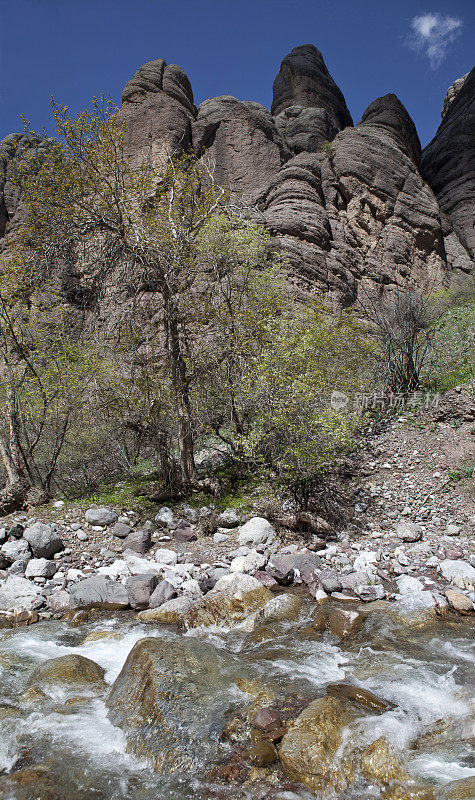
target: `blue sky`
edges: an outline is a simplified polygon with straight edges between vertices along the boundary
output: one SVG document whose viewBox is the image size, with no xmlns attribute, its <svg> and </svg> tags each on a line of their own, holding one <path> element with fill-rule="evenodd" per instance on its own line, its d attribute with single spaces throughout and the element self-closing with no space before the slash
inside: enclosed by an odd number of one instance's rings
<svg viewBox="0 0 475 800">
<path fill-rule="evenodd" d="M 55 0 L 0 0 L 0 137 L 21 130 L 20 113 L 24 113 L 37 130 L 44 125 L 52 131 L 49 99 L 52 94 L 75 113 L 85 107 L 92 96 L 103 91 L 119 103 L 122 87 L 143 62 L 162 57 L 183 67 L 189 76 L 197 104 L 211 96 L 230 94 L 242 99 L 259 101 L 270 108 L 273 82 L 283 56 L 298 44 L 313 43 L 321 50 L 329 70 L 343 92 L 356 123 L 371 100 L 388 92 L 396 93 L 414 118 L 423 146 L 432 138 L 440 121 L 440 112 L 447 87 L 474 65 L 475 3 L 471 0 L 419 3 L 402 0 L 390 3 L 385 0 L 239 0 Z"/>
</svg>

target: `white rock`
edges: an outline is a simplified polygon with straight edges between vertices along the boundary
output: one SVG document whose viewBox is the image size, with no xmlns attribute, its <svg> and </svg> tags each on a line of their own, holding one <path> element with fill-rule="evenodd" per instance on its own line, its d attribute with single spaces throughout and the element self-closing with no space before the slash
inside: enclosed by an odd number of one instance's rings
<svg viewBox="0 0 475 800">
<path fill-rule="evenodd" d="M 445 559 L 440 564 L 440 570 L 443 576 L 452 584 L 462 589 L 466 589 L 469 591 L 473 591 L 475 586 L 475 568 L 465 561 L 461 560 L 455 560 Z"/>
<path fill-rule="evenodd" d="M 124 559 L 117 559 L 111 564 L 107 566 L 103 566 L 98 568 L 97 572 L 100 574 L 110 578 L 114 580 L 120 579 L 128 577 L 132 574 L 127 563 Z"/>
<path fill-rule="evenodd" d="M 93 526 L 99 526 L 106 527 L 117 522 L 118 516 L 116 512 L 108 508 L 102 507 L 95 507 L 87 510 L 85 516 L 87 522 Z"/>
<path fill-rule="evenodd" d="M 455 536 L 459 535 L 461 530 L 460 526 L 453 524 L 447 524 L 446 529 L 446 531 L 447 535 L 451 536 Z"/>
<path fill-rule="evenodd" d="M 80 541 L 84 541 L 83 542 L 88 540 L 88 536 L 85 532 L 84 530 L 80 529 L 76 532 L 77 539 Z"/>
<path fill-rule="evenodd" d="M 169 523 L 173 521 L 174 515 L 170 508 L 166 507 L 161 507 L 155 517 L 155 522 L 162 527 L 167 527 Z"/>
<path fill-rule="evenodd" d="M 414 577 L 405 575 L 402 575 L 395 579 L 398 587 L 399 593 L 403 595 L 415 592 L 419 592 L 423 590 L 423 585 L 421 581 Z"/>
<path fill-rule="evenodd" d="M 71 568 L 67 570 L 66 576 L 68 581 L 73 582 L 81 579 L 86 577 L 86 574 L 82 570 L 74 568 Z"/>
<path fill-rule="evenodd" d="M 158 548 L 155 553 L 155 560 L 161 564 L 166 565 L 173 565 L 177 564 L 178 556 L 176 552 L 170 549 L 162 548 Z"/>
<path fill-rule="evenodd" d="M 185 581 L 180 585 L 179 590 L 180 595 L 185 595 L 191 598 L 196 599 L 202 596 L 202 592 L 200 587 L 198 583 L 195 579 L 190 579 Z"/>
<path fill-rule="evenodd" d="M 229 538 L 229 534 L 226 534 L 219 531 L 218 531 L 213 535 L 213 540 L 215 544 L 221 544 L 228 540 Z"/>
<path fill-rule="evenodd" d="M 57 564 L 53 561 L 42 558 L 38 559 L 32 558 L 28 563 L 25 572 L 25 578 L 40 578 L 44 579 L 53 577 L 58 570 Z"/>
<path fill-rule="evenodd" d="M 242 573 L 232 573 L 227 575 L 223 575 L 217 582 L 210 593 L 215 594 L 223 593 L 234 598 L 240 598 L 246 593 L 253 590 L 262 588 L 262 584 L 255 578 L 249 575 Z"/>
<path fill-rule="evenodd" d="M 235 557 L 230 564 L 230 573 L 246 573 L 253 574 L 266 565 L 267 559 L 255 550 L 251 550 L 247 555 Z"/>
<path fill-rule="evenodd" d="M 239 516 L 237 512 L 234 508 L 227 508 L 219 515 L 218 520 L 219 524 L 226 528 L 231 528 L 236 527 L 239 523 Z"/>
<path fill-rule="evenodd" d="M 28 542 L 23 539 L 18 540 L 14 539 L 5 543 L 0 549 L 0 553 L 5 559 L 11 563 L 18 561 L 26 561 L 31 558 L 31 551 Z"/>
<path fill-rule="evenodd" d="M 53 507 L 56 509 L 62 509 L 64 506 L 65 505 L 64 501 L 60 500 L 58 500 L 53 502 Z"/>
<path fill-rule="evenodd" d="M 124 552 L 123 556 L 131 575 L 143 574 L 153 572 L 159 575 L 160 571 L 160 566 L 156 563 L 154 561 L 142 558 L 132 551 L 128 550 Z"/>
<path fill-rule="evenodd" d="M 274 541 L 276 535 L 273 527 L 266 519 L 259 517 L 254 517 L 239 528 L 238 542 L 242 545 L 248 545 L 255 547 L 262 545 L 267 545 Z"/>
<path fill-rule="evenodd" d="M 25 578 L 14 576 L 10 576 L 0 587 L 0 610 L 27 610 L 29 611 L 39 607 L 42 603 L 44 599 L 40 592 L 40 588 L 36 585 Z"/>
</svg>

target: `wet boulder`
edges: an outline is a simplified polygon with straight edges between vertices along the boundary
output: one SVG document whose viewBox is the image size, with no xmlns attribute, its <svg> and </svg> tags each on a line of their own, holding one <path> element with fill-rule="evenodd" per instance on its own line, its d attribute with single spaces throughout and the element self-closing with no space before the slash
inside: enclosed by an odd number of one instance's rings
<svg viewBox="0 0 475 800">
<path fill-rule="evenodd" d="M 223 676 L 219 657 L 213 647 L 190 638 L 169 640 L 162 638 L 141 639 L 132 649 L 106 701 L 112 723 L 122 728 L 126 733 L 128 750 L 141 758 L 147 759 L 157 771 L 162 773 L 189 770 L 202 761 L 203 749 L 216 750 L 216 738 L 212 732 L 213 721 L 218 709 L 226 704 L 225 694 L 226 680 Z"/>
<path fill-rule="evenodd" d="M 29 681 L 30 686 L 36 686 L 44 684 L 69 684 L 94 685 L 102 688 L 104 685 L 104 669 L 90 659 L 78 654 L 70 654 L 55 658 L 49 659 L 37 667 L 32 674 Z"/>
<path fill-rule="evenodd" d="M 436 795 L 436 800 L 473 800 L 475 797 L 475 776 L 472 776 L 448 782 Z"/>
<path fill-rule="evenodd" d="M 257 579 L 242 573 L 232 573 L 219 579 L 212 590 L 193 604 L 183 617 L 183 622 L 185 629 L 200 627 L 208 627 L 212 625 L 231 627 L 242 626 L 249 630 L 253 628 L 256 615 L 273 596 Z"/>
<path fill-rule="evenodd" d="M 326 697 L 312 702 L 291 724 L 281 743 L 279 755 L 284 771 L 288 777 L 305 785 L 312 791 L 317 792 L 333 789 L 338 792 L 344 790 L 353 780 L 353 772 L 350 760 L 345 757 L 336 760 L 335 755 L 343 742 L 343 729 L 353 719 L 354 715 L 349 705 L 336 698 Z"/>
<path fill-rule="evenodd" d="M 183 595 L 181 596 L 172 598 L 160 604 L 160 607 L 152 607 L 139 612 L 137 615 L 137 619 L 142 622 L 151 623 L 157 623 L 175 625 L 182 622 L 183 617 L 193 604 L 192 600 L 189 596 Z"/>
<path fill-rule="evenodd" d="M 347 609 L 336 609 L 329 614 L 327 625 L 331 633 L 341 638 L 347 638 L 352 636 L 358 632 L 362 626 L 363 620 L 363 615 L 359 612 Z"/>
<path fill-rule="evenodd" d="M 297 617 L 302 607 L 303 603 L 301 598 L 295 595 L 289 594 L 282 594 L 271 598 L 257 614 L 254 624 L 256 628 L 260 626 L 293 619 Z"/>
<path fill-rule="evenodd" d="M 327 694 L 345 700 L 349 700 L 373 712 L 382 713 L 395 708 L 393 704 L 375 695 L 371 692 L 360 687 L 348 684 L 328 684 L 326 688 Z"/>
<path fill-rule="evenodd" d="M 35 558 L 39 558 L 52 559 L 54 555 L 64 549 L 63 543 L 55 529 L 52 525 L 37 522 L 25 529 L 23 536 L 30 546 Z"/>
</svg>

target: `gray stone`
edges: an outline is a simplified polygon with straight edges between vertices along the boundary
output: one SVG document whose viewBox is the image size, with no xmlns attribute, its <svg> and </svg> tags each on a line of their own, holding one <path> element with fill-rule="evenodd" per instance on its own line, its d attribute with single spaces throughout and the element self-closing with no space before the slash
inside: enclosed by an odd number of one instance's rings
<svg viewBox="0 0 475 800">
<path fill-rule="evenodd" d="M 71 596 L 71 606 L 78 608 L 97 608 L 109 610 L 115 610 L 126 608 L 129 604 L 128 596 L 126 588 L 120 583 L 112 581 L 101 575 L 94 575 L 73 585 L 70 592 Z"/>
<path fill-rule="evenodd" d="M 112 535 L 117 536 L 115 537 L 124 539 L 130 534 L 132 529 L 129 524 L 125 524 L 119 521 L 114 524 L 114 525 L 111 531 Z"/>
<path fill-rule="evenodd" d="M 163 528 L 167 528 L 169 523 L 171 523 L 174 519 L 174 515 L 170 508 L 166 507 L 162 507 L 156 515 L 154 519 L 156 524 Z"/>
<path fill-rule="evenodd" d="M 39 608 L 44 602 L 44 598 L 39 587 L 25 578 L 15 576 L 11 576 L 0 585 L 0 610 L 25 610 L 30 611 Z"/>
<path fill-rule="evenodd" d="M 408 522 L 399 523 L 396 527 L 396 536 L 400 539 L 405 542 L 414 542 L 419 541 L 422 537 L 422 531 L 419 525 L 415 523 Z"/>
<path fill-rule="evenodd" d="M 155 560 L 160 564 L 173 566 L 177 564 L 178 558 L 178 554 L 174 551 L 170 549 L 164 548 L 158 548 L 155 553 Z"/>
<path fill-rule="evenodd" d="M 47 579 L 53 577 L 58 570 L 58 566 L 56 562 L 42 558 L 39 559 L 33 558 L 28 562 L 25 572 L 25 578 L 34 578 L 38 577 Z"/>
<path fill-rule="evenodd" d="M 16 561 L 26 562 L 31 556 L 31 551 L 28 542 L 23 539 L 18 540 L 14 539 L 5 543 L 0 549 L 0 554 L 7 564 L 12 564 Z"/>
<path fill-rule="evenodd" d="M 60 613 L 65 611 L 71 608 L 71 600 L 69 592 L 63 589 L 54 592 L 48 596 L 46 602 L 48 607 L 52 612 L 56 613 Z"/>
<path fill-rule="evenodd" d="M 158 580 L 157 575 L 152 573 L 141 575 L 136 575 L 127 579 L 126 583 L 126 587 L 129 603 L 131 607 L 137 610 L 141 610 L 149 607 L 149 602 L 154 591 L 157 586 Z"/>
<path fill-rule="evenodd" d="M 176 588 L 166 580 L 162 580 L 155 588 L 149 600 L 149 606 L 151 609 L 159 607 L 170 600 L 176 597 L 177 593 Z"/>
<path fill-rule="evenodd" d="M 239 525 L 240 520 L 239 516 L 237 512 L 234 508 L 227 508 L 219 515 L 218 520 L 219 525 L 225 528 L 233 528 Z"/>
<path fill-rule="evenodd" d="M 254 548 L 247 555 L 234 557 L 230 565 L 230 572 L 246 573 L 253 574 L 266 565 L 267 560 L 264 556 L 259 554 Z"/>
<path fill-rule="evenodd" d="M 136 531 L 132 531 L 124 541 L 124 550 L 131 550 L 141 555 L 145 555 L 152 546 L 151 535 L 150 530 L 140 530 Z"/>
<path fill-rule="evenodd" d="M 116 512 L 108 508 L 102 507 L 94 507 L 87 510 L 85 516 L 87 522 L 92 525 L 95 526 L 107 527 L 117 522 L 118 516 Z"/>
<path fill-rule="evenodd" d="M 238 541 L 240 545 L 248 545 L 255 548 L 259 545 L 270 545 L 275 539 L 275 530 L 271 524 L 265 519 L 260 517 L 254 517 L 239 528 Z"/>
<path fill-rule="evenodd" d="M 444 559 L 440 564 L 440 570 L 445 579 L 459 588 L 473 591 L 475 586 L 475 567 L 463 560 Z"/>
<path fill-rule="evenodd" d="M 24 538 L 29 544 L 33 553 L 36 558 L 42 558 L 51 559 L 56 554 L 63 550 L 64 546 L 62 541 L 52 525 L 37 522 L 25 529 L 24 534 Z"/>
</svg>

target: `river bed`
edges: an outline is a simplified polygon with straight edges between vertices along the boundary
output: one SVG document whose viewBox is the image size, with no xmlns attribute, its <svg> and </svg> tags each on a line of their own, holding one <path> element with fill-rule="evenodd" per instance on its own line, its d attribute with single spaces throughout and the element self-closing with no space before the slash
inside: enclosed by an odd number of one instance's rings
<svg viewBox="0 0 475 800">
<path fill-rule="evenodd" d="M 450 781 L 475 776 L 473 745 L 474 646 L 472 620 L 461 618 L 421 626 L 403 625 L 379 609 L 369 613 L 363 635 L 340 643 L 329 634 L 311 635 L 308 628 L 316 604 L 306 603 L 298 621 L 283 623 L 256 636 L 243 630 L 199 629 L 185 636 L 173 629 L 156 625 L 138 625 L 131 614 L 110 614 L 75 627 L 67 621 L 45 621 L 33 626 L 0 632 L 0 797 L 4 800 L 91 800 L 143 800 L 221 797 L 238 798 L 306 798 L 319 796 L 274 774 L 266 785 L 265 777 L 239 785 L 228 784 L 224 795 L 208 775 L 213 766 L 226 759 L 226 746 L 218 737 L 231 710 L 252 702 L 247 686 L 266 686 L 274 693 L 311 700 L 325 694 L 326 685 L 335 682 L 351 683 L 371 691 L 393 704 L 395 708 L 379 715 L 362 714 L 356 727 L 361 747 L 384 735 L 404 758 L 410 774 L 438 790 Z M 104 693 L 56 685 L 40 696 L 27 685 L 34 668 L 48 659 L 73 653 L 84 655 L 104 668 L 107 685 L 113 684 L 135 642 L 147 637 L 161 637 L 176 646 L 176 669 L 180 671 L 180 653 L 199 648 L 199 657 L 210 662 L 209 680 L 203 690 L 193 690 L 184 699 L 188 722 L 181 734 L 201 746 L 191 769 L 156 774 L 148 762 L 127 753 L 126 732 L 110 723 Z M 358 782 L 342 798 L 382 798 L 377 787 Z"/>
</svg>

